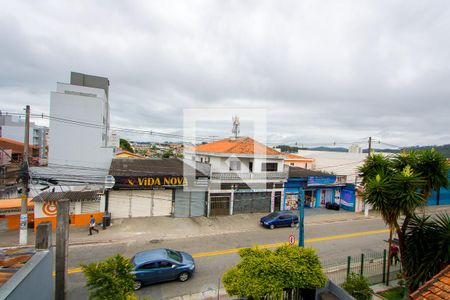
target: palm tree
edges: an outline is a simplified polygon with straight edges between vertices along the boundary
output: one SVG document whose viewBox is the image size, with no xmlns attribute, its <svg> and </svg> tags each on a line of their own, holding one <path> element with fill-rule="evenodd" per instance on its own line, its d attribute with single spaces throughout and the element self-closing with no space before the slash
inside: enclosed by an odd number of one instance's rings
<svg viewBox="0 0 450 300">
<path fill-rule="evenodd" d="M 363 195 L 366 200 L 375 210 L 379 211 L 384 221 L 390 228 L 395 230 L 399 239 L 399 245 L 401 254 L 405 248 L 403 236 L 410 219 L 413 215 L 415 210 L 422 202 L 421 194 L 417 191 L 423 186 L 424 182 L 418 175 L 414 173 L 410 167 L 406 166 L 403 171 L 392 175 L 376 175 L 375 178 L 368 178 Z M 400 216 L 404 216 L 403 224 L 399 223 Z"/>
<path fill-rule="evenodd" d="M 367 158 L 364 164 L 359 169 L 360 174 L 358 175 L 363 178 L 362 183 L 364 186 L 370 178 L 375 178 L 375 176 L 380 174 L 388 176 L 392 175 L 393 171 L 392 165 L 392 161 L 387 158 L 381 154 L 371 153 Z"/>
<path fill-rule="evenodd" d="M 410 289 L 414 290 L 432 277 L 450 263 L 450 216 L 447 214 L 439 214 L 433 219 L 428 216 L 424 216 L 414 215 L 411 219 L 406 232 L 405 238 L 406 252 L 402 255 L 404 258 L 403 267 L 409 275 L 409 281 Z"/>
<path fill-rule="evenodd" d="M 411 260 L 417 261 L 413 252 L 408 252 L 410 247 L 417 247 L 413 243 L 407 244 L 406 239 L 407 233 L 411 220 L 417 220 L 414 212 L 418 207 L 422 206 L 432 191 L 438 189 L 442 186 L 448 186 L 447 176 L 449 167 L 444 157 L 432 149 L 424 152 L 403 152 L 395 156 L 392 160 L 379 154 L 371 154 L 359 170 L 365 187 L 364 196 L 366 203 L 371 204 L 374 209 L 380 212 L 383 219 L 390 229 L 396 231 L 399 241 L 402 266 L 411 265 Z M 405 274 L 407 278 L 414 278 L 415 271 L 413 267 L 405 267 Z M 411 254 L 413 258 L 407 257 Z M 424 236 L 419 234 L 419 238 Z M 432 254 L 429 259 L 433 259 Z"/>
<path fill-rule="evenodd" d="M 417 164 L 414 169 L 427 181 L 422 191 L 422 195 L 425 203 L 433 191 L 438 191 L 442 187 L 447 188 L 449 185 L 448 179 L 449 165 L 445 157 L 438 152 L 433 148 L 432 149 L 419 152 Z"/>
</svg>

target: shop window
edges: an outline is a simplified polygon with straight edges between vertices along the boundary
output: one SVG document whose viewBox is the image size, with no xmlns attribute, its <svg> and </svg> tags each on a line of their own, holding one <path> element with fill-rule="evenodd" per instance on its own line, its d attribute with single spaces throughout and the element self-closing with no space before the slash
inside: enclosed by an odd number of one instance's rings
<svg viewBox="0 0 450 300">
<path fill-rule="evenodd" d="M 294 166 L 294 163 L 290 163 L 290 166 Z"/>
<path fill-rule="evenodd" d="M 273 171 L 277 171 L 277 168 L 278 164 L 276 163 L 262 163 L 262 171 L 266 171 L 268 172 Z"/>
</svg>

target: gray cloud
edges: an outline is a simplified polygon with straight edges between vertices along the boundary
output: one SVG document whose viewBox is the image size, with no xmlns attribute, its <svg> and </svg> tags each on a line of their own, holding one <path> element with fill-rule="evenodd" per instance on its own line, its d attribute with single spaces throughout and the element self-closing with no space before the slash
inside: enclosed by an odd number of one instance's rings
<svg viewBox="0 0 450 300">
<path fill-rule="evenodd" d="M 312 142 L 351 141 L 373 135 L 390 143 L 403 145 L 449 143 L 450 87 L 450 43 L 448 37 L 450 26 L 450 3 L 446 1 L 375 1 L 371 2 L 337 1 L 197 1 L 186 3 L 177 1 L 141 2 L 80 1 L 65 4 L 53 1 L 23 2 L 9 1 L 0 12 L 0 109 L 19 112 L 28 103 L 35 112 L 48 112 L 49 92 L 54 89 L 56 81 L 67 81 L 71 70 L 109 77 L 111 82 L 110 99 L 113 126 L 151 129 L 181 133 L 183 108 L 204 107 L 254 107 L 267 109 L 269 136 L 284 142 Z M 217 127 L 208 126 L 202 130 L 209 135 L 228 136 L 231 127 L 218 122 Z"/>
</svg>

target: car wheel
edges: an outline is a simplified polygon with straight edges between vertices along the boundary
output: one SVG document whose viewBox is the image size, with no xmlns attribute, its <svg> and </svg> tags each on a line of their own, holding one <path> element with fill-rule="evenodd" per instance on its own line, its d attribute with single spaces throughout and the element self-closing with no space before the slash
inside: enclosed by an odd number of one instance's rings
<svg viewBox="0 0 450 300">
<path fill-rule="evenodd" d="M 272 223 L 269 227 L 270 229 L 274 229 L 275 227 L 274 223 L 273 225 Z"/>
<path fill-rule="evenodd" d="M 135 280 L 134 285 L 134 290 L 139 290 L 142 286 L 142 282 L 138 280 Z"/>
<path fill-rule="evenodd" d="M 178 277 L 179 281 L 184 282 L 188 280 L 190 276 L 188 272 L 184 272 L 180 273 Z"/>
</svg>

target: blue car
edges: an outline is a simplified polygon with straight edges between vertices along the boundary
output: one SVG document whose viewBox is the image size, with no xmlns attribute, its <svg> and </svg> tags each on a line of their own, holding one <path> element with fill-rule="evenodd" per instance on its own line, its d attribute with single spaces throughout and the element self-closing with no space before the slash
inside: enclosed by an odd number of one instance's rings
<svg viewBox="0 0 450 300">
<path fill-rule="evenodd" d="M 192 276 L 195 269 L 195 265 L 193 257 L 189 254 L 184 252 L 168 249 L 153 249 L 137 253 L 132 259 L 132 262 L 135 267 L 132 273 L 136 276 L 135 283 L 135 290 L 139 289 L 144 285 L 167 281 L 175 280 L 177 279 L 182 282 L 187 281 Z"/>
<path fill-rule="evenodd" d="M 280 227 L 287 226 L 294 227 L 296 223 L 297 225 L 298 223 L 298 216 L 291 211 L 278 211 L 270 214 L 261 218 L 260 220 L 260 224 L 265 227 L 272 229 L 276 227 Z"/>
</svg>

